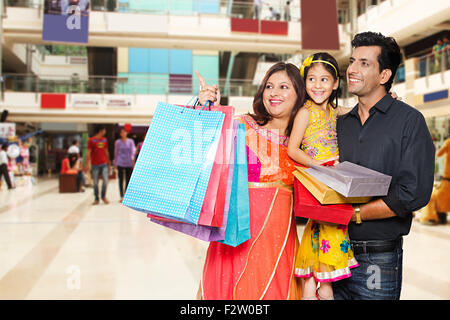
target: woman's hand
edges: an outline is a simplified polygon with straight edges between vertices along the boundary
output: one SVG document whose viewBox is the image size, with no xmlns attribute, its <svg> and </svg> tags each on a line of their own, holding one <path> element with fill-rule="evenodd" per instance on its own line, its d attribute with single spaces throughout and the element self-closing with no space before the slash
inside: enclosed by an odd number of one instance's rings
<svg viewBox="0 0 450 320">
<path fill-rule="evenodd" d="M 217 84 L 213 85 L 214 86 L 208 85 L 207 85 L 204 79 L 198 71 L 196 69 L 196 73 L 201 85 L 200 91 L 198 95 L 199 103 L 203 106 L 208 100 L 212 102 L 212 103 L 216 105 L 220 105 L 220 90 Z"/>
</svg>

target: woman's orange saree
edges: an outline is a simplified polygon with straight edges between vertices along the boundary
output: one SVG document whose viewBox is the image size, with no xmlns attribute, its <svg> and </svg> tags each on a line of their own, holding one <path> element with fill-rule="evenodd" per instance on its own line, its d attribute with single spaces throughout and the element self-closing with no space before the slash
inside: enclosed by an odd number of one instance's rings
<svg viewBox="0 0 450 320">
<path fill-rule="evenodd" d="M 246 132 L 249 185 L 251 239 L 236 247 L 229 246 L 218 242 L 211 242 L 208 249 L 201 282 L 200 293 L 202 299 L 219 299 L 228 300 L 233 299 L 246 300 L 269 299 L 301 299 L 299 280 L 294 277 L 294 265 L 298 243 L 295 219 L 293 212 L 293 180 L 294 162 L 287 156 L 287 138 L 276 133 L 260 127 L 249 115 L 239 117 L 239 121 L 245 124 Z"/>
</svg>

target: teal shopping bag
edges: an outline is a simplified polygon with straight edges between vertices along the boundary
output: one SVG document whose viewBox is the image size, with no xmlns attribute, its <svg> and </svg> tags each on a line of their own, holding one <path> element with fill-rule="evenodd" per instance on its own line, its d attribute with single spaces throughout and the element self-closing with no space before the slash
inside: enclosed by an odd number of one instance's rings
<svg viewBox="0 0 450 320">
<path fill-rule="evenodd" d="M 225 234 L 225 239 L 217 242 L 219 242 L 235 247 L 251 238 L 250 229 L 250 216 L 249 199 L 248 180 L 247 157 L 246 147 L 245 126 L 244 124 L 239 124 L 236 145 L 236 151 L 233 176 L 228 215 L 228 219 Z"/>
<path fill-rule="evenodd" d="M 166 103 L 159 102 L 145 138 L 126 191 L 122 204 L 139 211 L 190 223 L 197 224 L 208 184 L 220 137 L 225 114 L 219 111 L 196 110 Z"/>
</svg>

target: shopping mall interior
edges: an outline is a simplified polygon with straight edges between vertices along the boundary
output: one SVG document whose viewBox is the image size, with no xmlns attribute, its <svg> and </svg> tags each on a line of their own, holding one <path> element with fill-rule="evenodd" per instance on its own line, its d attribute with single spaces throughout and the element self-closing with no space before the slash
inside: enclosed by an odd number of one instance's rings
<svg viewBox="0 0 450 320">
<path fill-rule="evenodd" d="M 265 73 L 275 62 L 284 61 L 298 65 L 313 52 L 328 51 L 337 59 L 340 74 L 339 103 L 348 109 L 356 105 L 357 98 L 348 93 L 345 78 L 351 52 L 351 38 L 361 31 L 376 31 L 395 38 L 402 50 L 403 60 L 397 72 L 392 89 L 402 100 L 418 109 L 425 118 L 437 151 L 450 137 L 450 3 L 446 0 L 336 0 L 338 47 L 309 49 L 303 47 L 301 0 L 264 0 L 256 18 L 253 0 L 105 0 L 73 1 L 76 6 L 89 2 L 86 12 L 89 26 L 85 41 L 51 40 L 55 32 L 46 34 L 45 18 L 53 10 L 61 10 L 61 1 L 31 0 L 0 0 L 0 53 L 1 57 L 0 98 L 0 141 L 8 145 L 8 171 L 14 187 L 10 190 L 4 179 L 0 186 L 0 299 L 28 300 L 43 299 L 169 299 L 196 299 L 208 243 L 150 222 L 146 215 L 122 205 L 116 172 L 110 175 L 107 193 L 110 204 L 93 205 L 92 177 L 87 172 L 82 193 L 62 187 L 61 171 L 70 146 L 77 139 L 82 162 L 86 160 L 88 140 L 99 123 L 105 126 L 110 160 L 114 160 L 114 141 L 120 138 L 121 128 L 127 127 L 129 136 L 137 144 L 143 141 L 159 102 L 184 105 L 199 93 L 200 82 L 194 71 L 199 71 L 208 84 L 218 84 L 221 94 L 221 104 L 235 107 L 236 114 L 251 113 L 253 98 Z M 446 212 L 425 217 L 425 208 L 415 212 L 410 233 L 404 239 L 403 282 L 401 300 L 450 300 L 450 257 L 445 254 L 450 246 L 450 230 Z M 444 178 L 445 156 L 435 158 L 435 188 L 439 187 Z M 300 235 L 306 224 L 298 219 L 297 228 Z"/>
</svg>

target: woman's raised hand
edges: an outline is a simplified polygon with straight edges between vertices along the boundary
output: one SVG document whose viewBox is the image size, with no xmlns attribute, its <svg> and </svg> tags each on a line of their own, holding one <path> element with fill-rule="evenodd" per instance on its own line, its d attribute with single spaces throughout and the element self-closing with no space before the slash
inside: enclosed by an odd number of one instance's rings
<svg viewBox="0 0 450 320">
<path fill-rule="evenodd" d="M 196 69 L 196 74 L 200 82 L 200 91 L 198 95 L 199 103 L 203 106 L 208 100 L 212 102 L 212 103 L 216 105 L 220 105 L 220 90 L 217 84 L 213 85 L 213 86 L 206 84 L 205 80 L 204 79 L 198 71 Z"/>
</svg>

